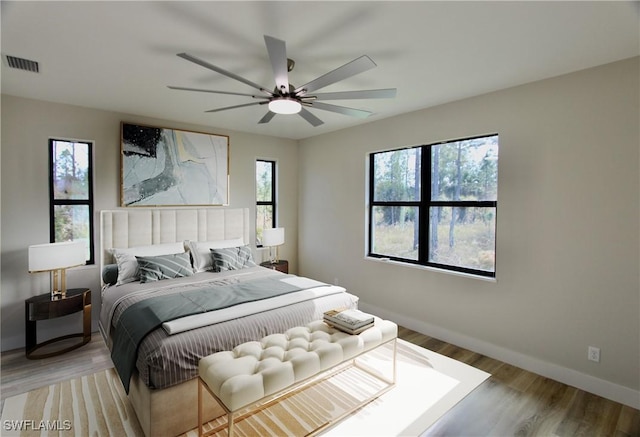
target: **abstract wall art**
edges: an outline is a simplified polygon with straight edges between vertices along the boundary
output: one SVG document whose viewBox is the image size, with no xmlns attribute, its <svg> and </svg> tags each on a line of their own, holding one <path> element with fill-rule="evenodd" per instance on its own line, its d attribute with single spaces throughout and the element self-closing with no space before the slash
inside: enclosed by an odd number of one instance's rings
<svg viewBox="0 0 640 437">
<path fill-rule="evenodd" d="M 143 206 L 218 205 L 228 205 L 229 149 L 229 137 L 225 136 L 180 130 L 123 123 L 121 125 L 121 205 L 126 207 Z"/>
</svg>

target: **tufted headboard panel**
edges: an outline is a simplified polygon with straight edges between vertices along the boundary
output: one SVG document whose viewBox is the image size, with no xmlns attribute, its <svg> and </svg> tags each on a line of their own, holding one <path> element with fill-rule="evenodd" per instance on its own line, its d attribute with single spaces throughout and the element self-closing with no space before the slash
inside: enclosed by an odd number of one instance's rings
<svg viewBox="0 0 640 437">
<path fill-rule="evenodd" d="M 183 209 L 153 208 L 135 209 L 104 210 L 100 212 L 101 269 L 107 264 L 114 263 L 109 248 L 123 248 L 184 241 L 184 240 L 209 241 L 243 238 L 244 244 L 249 244 L 249 208 L 205 208 Z"/>
</svg>

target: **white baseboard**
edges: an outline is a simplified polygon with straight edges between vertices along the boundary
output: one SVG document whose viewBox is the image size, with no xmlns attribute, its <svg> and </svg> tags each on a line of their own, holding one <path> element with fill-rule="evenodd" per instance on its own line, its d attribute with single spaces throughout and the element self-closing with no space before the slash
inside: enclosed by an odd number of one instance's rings
<svg viewBox="0 0 640 437">
<path fill-rule="evenodd" d="M 359 308 L 363 311 L 375 314 L 382 318 L 392 320 L 400 325 L 429 336 L 498 360 L 551 379 L 625 405 L 640 410 L 640 391 L 635 390 L 564 367 L 523 354 L 462 334 L 458 333 L 396 313 L 368 304 L 360 300 Z"/>
</svg>

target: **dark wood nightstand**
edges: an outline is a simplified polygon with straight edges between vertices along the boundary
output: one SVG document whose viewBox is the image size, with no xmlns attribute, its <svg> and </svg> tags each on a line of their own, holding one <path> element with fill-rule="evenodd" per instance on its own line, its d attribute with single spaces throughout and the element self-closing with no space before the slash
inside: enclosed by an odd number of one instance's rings
<svg viewBox="0 0 640 437">
<path fill-rule="evenodd" d="M 90 342 L 91 338 L 91 290 L 84 288 L 67 289 L 65 298 L 51 301 L 51 294 L 47 293 L 29 298 L 25 302 L 26 346 L 26 357 L 30 359 L 40 359 L 55 356 L 70 351 Z M 83 310 L 83 332 L 81 333 L 67 335 L 51 339 L 38 344 L 36 322 L 40 320 L 46 320 L 69 315 Z M 33 353 L 40 348 L 54 343 L 76 337 L 81 338 L 80 342 L 52 352 L 37 354 Z"/>
<path fill-rule="evenodd" d="M 288 261 L 286 260 L 280 260 L 277 262 L 273 263 L 269 261 L 264 262 L 260 264 L 260 266 L 268 268 L 279 271 L 283 273 L 287 273 L 288 275 Z"/>
</svg>

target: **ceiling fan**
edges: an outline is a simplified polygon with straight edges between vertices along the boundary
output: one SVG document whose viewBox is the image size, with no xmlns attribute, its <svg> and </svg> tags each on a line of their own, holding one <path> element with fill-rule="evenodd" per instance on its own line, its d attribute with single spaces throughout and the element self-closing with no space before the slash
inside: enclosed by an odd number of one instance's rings
<svg viewBox="0 0 640 437">
<path fill-rule="evenodd" d="M 360 118 L 365 118 L 373 114 L 368 111 L 325 103 L 321 101 L 333 100 L 369 99 L 376 98 L 393 98 L 396 94 L 396 88 L 322 93 L 313 93 L 317 90 L 376 67 L 376 65 L 368 56 L 364 55 L 325 74 L 297 88 L 289 82 L 288 74 L 293 68 L 296 62 L 287 58 L 285 41 L 265 35 L 264 37 L 276 84 L 273 91 L 242 77 L 186 53 L 179 53 L 177 56 L 228 77 L 234 79 L 259 90 L 262 94 L 250 94 L 183 87 L 173 86 L 167 86 L 171 89 L 250 97 L 260 101 L 209 110 L 208 112 L 215 112 L 256 105 L 268 105 L 269 110 L 259 123 L 267 123 L 277 114 L 298 114 L 315 128 L 324 122 L 305 108 L 314 108 Z"/>
</svg>

